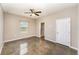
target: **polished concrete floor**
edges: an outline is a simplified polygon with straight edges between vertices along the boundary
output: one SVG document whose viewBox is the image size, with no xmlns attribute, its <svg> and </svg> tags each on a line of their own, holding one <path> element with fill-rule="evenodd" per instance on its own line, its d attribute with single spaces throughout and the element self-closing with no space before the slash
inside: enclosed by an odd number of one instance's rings
<svg viewBox="0 0 79 59">
<path fill-rule="evenodd" d="M 77 55 L 77 51 L 66 46 L 56 43 L 51 42 L 46 40 L 39 40 L 39 38 L 35 37 L 30 37 L 32 38 L 23 39 L 10 42 L 5 43 L 1 53 L 1 55 Z"/>
</svg>

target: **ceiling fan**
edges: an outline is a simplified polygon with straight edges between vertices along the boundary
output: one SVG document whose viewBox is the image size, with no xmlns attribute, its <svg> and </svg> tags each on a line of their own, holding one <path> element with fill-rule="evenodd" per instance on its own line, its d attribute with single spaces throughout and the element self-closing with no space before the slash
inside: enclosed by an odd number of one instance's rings
<svg viewBox="0 0 79 59">
<path fill-rule="evenodd" d="M 26 14 L 32 14 L 29 16 L 37 15 L 35 16 L 39 16 L 39 13 L 41 13 L 41 11 L 35 11 L 35 9 L 30 9 L 30 12 L 23 12 Z"/>
</svg>

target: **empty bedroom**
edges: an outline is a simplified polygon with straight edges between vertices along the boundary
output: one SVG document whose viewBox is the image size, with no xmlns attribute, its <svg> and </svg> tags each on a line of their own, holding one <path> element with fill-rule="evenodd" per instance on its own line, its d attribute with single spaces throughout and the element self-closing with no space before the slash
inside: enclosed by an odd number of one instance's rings
<svg viewBox="0 0 79 59">
<path fill-rule="evenodd" d="M 78 39 L 79 37 L 78 38 L 79 29 L 78 31 L 79 25 L 79 4 L 77 3 L 0 3 L 0 54 L 3 55 L 78 55 Z"/>
</svg>

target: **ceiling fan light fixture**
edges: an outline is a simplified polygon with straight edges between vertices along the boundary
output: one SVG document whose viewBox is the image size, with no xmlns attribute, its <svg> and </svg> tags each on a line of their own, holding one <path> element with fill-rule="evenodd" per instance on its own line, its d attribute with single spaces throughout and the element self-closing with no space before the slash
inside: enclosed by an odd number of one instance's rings
<svg viewBox="0 0 79 59">
<path fill-rule="evenodd" d="M 33 12 L 32 15 L 32 16 L 36 16 Z"/>
<path fill-rule="evenodd" d="M 41 13 L 41 11 L 35 11 L 35 9 L 30 9 L 31 12 L 24 12 L 27 14 L 31 13 L 30 17 L 31 16 L 39 16 L 39 13 Z"/>
</svg>

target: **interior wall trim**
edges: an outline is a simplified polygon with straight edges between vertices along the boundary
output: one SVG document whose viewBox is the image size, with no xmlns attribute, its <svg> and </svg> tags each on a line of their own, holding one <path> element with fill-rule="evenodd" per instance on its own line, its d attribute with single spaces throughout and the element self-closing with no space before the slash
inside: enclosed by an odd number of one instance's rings
<svg viewBox="0 0 79 59">
<path fill-rule="evenodd" d="M 17 39 L 7 40 L 7 41 L 4 41 L 5 44 L 6 42 L 11 42 L 11 41 L 20 40 L 24 38 L 17 38 Z M 72 46 L 69 46 L 69 47 L 78 51 L 78 48 L 76 48 Z M 31 37 L 37 37 L 38 38 L 41 38 L 37 36 L 23 37 L 28 39 L 28 38 L 31 38 Z M 48 41 L 54 42 L 54 43 L 58 43 L 59 42 L 53 41 L 53 40 L 48 40 Z M 61 44 L 60 42 L 59 44 Z M 47 40 L 47 39 L 46 39 Z"/>
<path fill-rule="evenodd" d="M 74 47 L 70 45 L 70 46 L 67 46 L 78 51 L 78 48 Z M 48 41 L 51 41 L 51 42 L 58 43 L 59 43 L 53 40 L 48 40 Z M 60 42 L 59 44 L 61 44 Z M 39 38 L 39 37 L 38 37 Z M 47 39 L 46 40 L 47 40 Z M 63 44 L 62 44 L 63 45 Z M 65 45 L 66 46 L 66 45 Z"/>
<path fill-rule="evenodd" d="M 69 46 L 69 47 L 78 51 L 78 48 L 72 47 L 74 46 Z"/>
<path fill-rule="evenodd" d="M 13 39 L 4 41 L 4 43 L 10 42 L 13 41 L 20 40 L 24 38 L 28 39 L 26 38 L 37 37 L 35 36 L 28 36 L 30 37 L 25 37 Z"/>
</svg>

